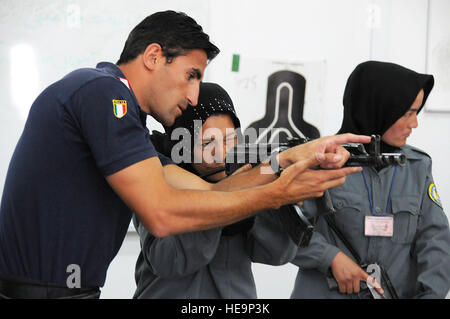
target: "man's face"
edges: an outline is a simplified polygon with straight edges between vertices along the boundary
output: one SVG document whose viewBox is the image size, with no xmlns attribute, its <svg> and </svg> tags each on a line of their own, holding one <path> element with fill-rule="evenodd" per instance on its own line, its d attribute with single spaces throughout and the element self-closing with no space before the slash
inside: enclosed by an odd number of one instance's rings
<svg viewBox="0 0 450 319">
<path fill-rule="evenodd" d="M 237 142 L 237 137 L 234 124 L 230 116 L 226 114 L 217 114 L 208 118 L 202 126 L 201 135 L 197 136 L 194 146 L 194 159 L 201 159 L 201 163 L 195 163 L 199 160 L 195 160 L 193 164 L 194 169 L 201 175 L 206 174 L 225 167 L 225 160 L 226 154 Z M 212 181 L 218 181 L 226 177 L 226 173 L 223 171 L 208 177 L 208 179 Z"/>
<path fill-rule="evenodd" d="M 199 87 L 207 62 L 207 54 L 202 50 L 191 50 L 185 55 L 179 56 L 173 59 L 171 63 L 167 64 L 165 57 L 161 56 L 157 61 L 157 66 L 154 71 L 154 76 L 152 80 L 152 88 L 149 93 L 148 98 L 148 103 L 151 115 L 164 125 L 171 126 L 174 122 L 176 117 L 181 115 L 182 111 L 186 109 L 188 104 L 197 105 L 199 91 Z"/>
<path fill-rule="evenodd" d="M 417 113 L 421 106 L 423 101 L 424 95 L 423 88 L 418 94 L 415 100 L 408 111 L 401 117 L 383 134 L 382 139 L 384 142 L 392 146 L 400 147 L 406 144 L 406 140 L 411 135 L 412 129 L 418 127 Z"/>
</svg>

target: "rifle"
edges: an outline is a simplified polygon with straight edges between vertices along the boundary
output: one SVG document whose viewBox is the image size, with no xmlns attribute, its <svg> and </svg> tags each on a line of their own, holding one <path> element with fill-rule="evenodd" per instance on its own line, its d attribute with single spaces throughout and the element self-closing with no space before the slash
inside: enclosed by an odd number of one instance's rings
<svg viewBox="0 0 450 319">
<path fill-rule="evenodd" d="M 247 143 L 234 145 L 234 148 L 227 153 L 225 163 L 225 170 L 228 176 L 242 166 L 249 163 L 255 166 L 262 162 L 267 160 L 274 152 L 281 152 L 288 149 L 311 141 L 311 139 L 305 138 L 291 138 L 285 143 L 263 143 L 255 144 Z M 372 134 L 368 152 L 362 143 L 353 143 L 341 144 L 351 154 L 344 166 L 372 166 L 377 167 L 389 165 L 398 165 L 403 166 L 406 161 L 405 155 L 400 153 L 380 153 L 380 146 L 381 136 Z"/>
<path fill-rule="evenodd" d="M 225 161 L 225 170 L 227 175 L 230 175 L 239 168 L 249 163 L 255 166 L 262 162 L 266 161 L 275 154 L 296 146 L 310 141 L 310 139 L 304 138 L 290 138 L 287 143 L 278 143 L 270 144 L 266 143 L 254 144 L 246 143 L 234 145 L 234 148 L 227 153 Z M 406 161 L 405 155 L 398 153 L 380 153 L 380 146 L 381 136 L 372 134 L 370 143 L 367 151 L 363 144 L 359 143 L 349 143 L 341 145 L 351 154 L 344 166 L 371 166 L 378 167 L 388 165 L 404 165 Z M 308 246 L 314 230 L 316 216 L 309 218 L 305 216 L 297 204 L 281 206 L 282 211 L 279 216 L 285 230 L 296 245 L 300 247 L 304 247 Z M 325 191 L 323 196 L 317 199 L 320 215 L 333 214 L 335 211 L 328 191 Z"/>
</svg>

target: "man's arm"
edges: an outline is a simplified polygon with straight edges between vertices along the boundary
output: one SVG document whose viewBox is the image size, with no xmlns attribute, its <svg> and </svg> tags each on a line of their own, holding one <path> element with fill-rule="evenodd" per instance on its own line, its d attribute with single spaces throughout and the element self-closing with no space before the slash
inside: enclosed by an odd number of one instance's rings
<svg viewBox="0 0 450 319">
<path fill-rule="evenodd" d="M 168 184 L 173 187 L 180 189 L 226 191 L 232 191 L 241 190 L 266 184 L 275 180 L 276 178 L 275 174 L 261 174 L 261 167 L 271 167 L 267 164 L 261 164 L 253 168 L 244 168 L 241 173 L 239 173 L 240 169 L 236 172 L 237 174 L 229 176 L 217 183 L 210 183 L 180 167 L 179 166 L 170 164 L 163 167 L 165 177 Z"/>
<path fill-rule="evenodd" d="M 162 237 L 172 234 L 207 229 L 232 223 L 250 216 L 258 211 L 268 207 L 278 207 L 285 201 L 293 202 L 302 192 L 296 184 L 295 176 L 307 167 L 308 163 L 300 163 L 282 178 L 266 185 L 242 191 L 232 192 L 225 192 L 177 189 L 167 184 L 161 164 L 157 156 L 152 158 L 139 162 L 107 177 L 109 184 L 131 209 L 136 212 L 145 227 L 157 237 Z"/>
<path fill-rule="evenodd" d="M 318 144 L 313 147 L 323 153 L 318 155 L 313 150 L 306 149 L 307 156 L 295 156 L 290 160 L 294 163 L 285 169 L 279 178 L 270 183 L 260 186 L 232 192 L 194 190 L 179 189 L 174 187 L 177 182 L 187 186 L 186 177 L 178 176 L 170 176 L 169 170 L 164 171 L 158 158 L 154 157 L 137 163 L 119 171 L 107 177 L 109 184 L 131 209 L 137 213 L 144 226 L 157 237 L 161 237 L 177 233 L 202 230 L 229 224 L 251 216 L 259 211 L 272 208 L 276 209 L 285 204 L 298 202 L 306 198 L 321 196 L 326 189 L 342 185 L 345 181 L 345 176 L 361 169 L 350 167 L 332 170 L 309 170 L 320 163 L 320 157 L 326 158 L 325 152 L 336 153 L 337 145 L 328 148 L 331 141 L 327 140 L 327 145 Z M 347 139 L 334 139 L 340 143 L 348 143 Z M 340 156 L 348 157 L 348 153 Z M 355 140 L 360 141 L 361 137 Z"/>
</svg>

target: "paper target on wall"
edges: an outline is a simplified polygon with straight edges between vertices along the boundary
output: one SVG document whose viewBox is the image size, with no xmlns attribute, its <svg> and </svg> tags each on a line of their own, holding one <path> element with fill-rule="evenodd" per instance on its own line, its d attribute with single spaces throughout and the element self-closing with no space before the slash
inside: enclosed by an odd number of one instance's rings
<svg viewBox="0 0 450 319">
<path fill-rule="evenodd" d="M 241 119 L 242 126 L 247 142 L 265 143 L 284 142 L 291 137 L 305 137 L 316 138 L 320 136 L 320 130 L 322 126 L 324 110 L 323 102 L 324 96 L 324 85 L 326 62 L 322 61 L 312 62 L 274 61 L 266 59 L 248 58 L 233 54 L 231 72 L 228 84 L 221 81 L 232 96 L 238 115 Z"/>
</svg>

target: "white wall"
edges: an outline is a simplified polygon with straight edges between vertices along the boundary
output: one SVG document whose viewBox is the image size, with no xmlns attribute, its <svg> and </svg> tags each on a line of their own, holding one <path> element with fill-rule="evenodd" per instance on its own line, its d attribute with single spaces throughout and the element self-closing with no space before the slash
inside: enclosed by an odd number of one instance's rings
<svg viewBox="0 0 450 319">
<path fill-rule="evenodd" d="M 247 57 L 302 61 L 326 60 L 325 109 L 321 130 L 324 135 L 334 134 L 340 126 L 342 115 L 342 96 L 347 77 L 358 63 L 370 59 L 395 62 L 420 72 L 426 72 L 427 18 L 428 0 L 280 0 L 276 1 L 258 0 L 227 0 L 167 1 L 161 2 L 138 0 L 131 1 L 45 0 L 34 1 L 18 0 L 3 0 L 0 10 L 0 69 L 3 79 L 0 89 L 2 100 L 0 104 L 0 192 L 3 185 L 8 163 L 23 126 L 28 100 L 32 100 L 42 89 L 74 68 L 90 66 L 101 60 L 116 61 L 128 33 L 144 16 L 163 9 L 182 10 L 193 16 L 203 27 L 223 52 L 208 66 L 205 80 L 219 82 L 231 70 L 231 54 L 236 53 Z M 444 207 L 449 215 L 450 199 L 450 170 L 446 162 L 450 155 L 450 113 L 422 113 L 419 117 L 420 125 L 411 138 L 410 143 L 427 151 L 433 158 L 435 179 Z M 136 236 L 130 233 L 118 255 L 111 265 L 102 298 L 127 298 L 132 296 L 134 289 L 134 263 L 139 247 Z M 259 296 L 263 298 L 289 298 L 296 272 L 294 266 L 273 267 L 255 264 L 254 268 Z M 32 53 L 25 49 L 23 63 L 30 68 L 18 75 L 11 63 L 11 48 L 22 43 L 30 45 Z M 242 116 L 251 116 L 252 107 L 236 105 L 238 113 Z M 431 0 L 434 5 L 440 6 L 444 0 Z M 449 25 L 443 25 L 442 29 L 450 29 Z"/>
</svg>

